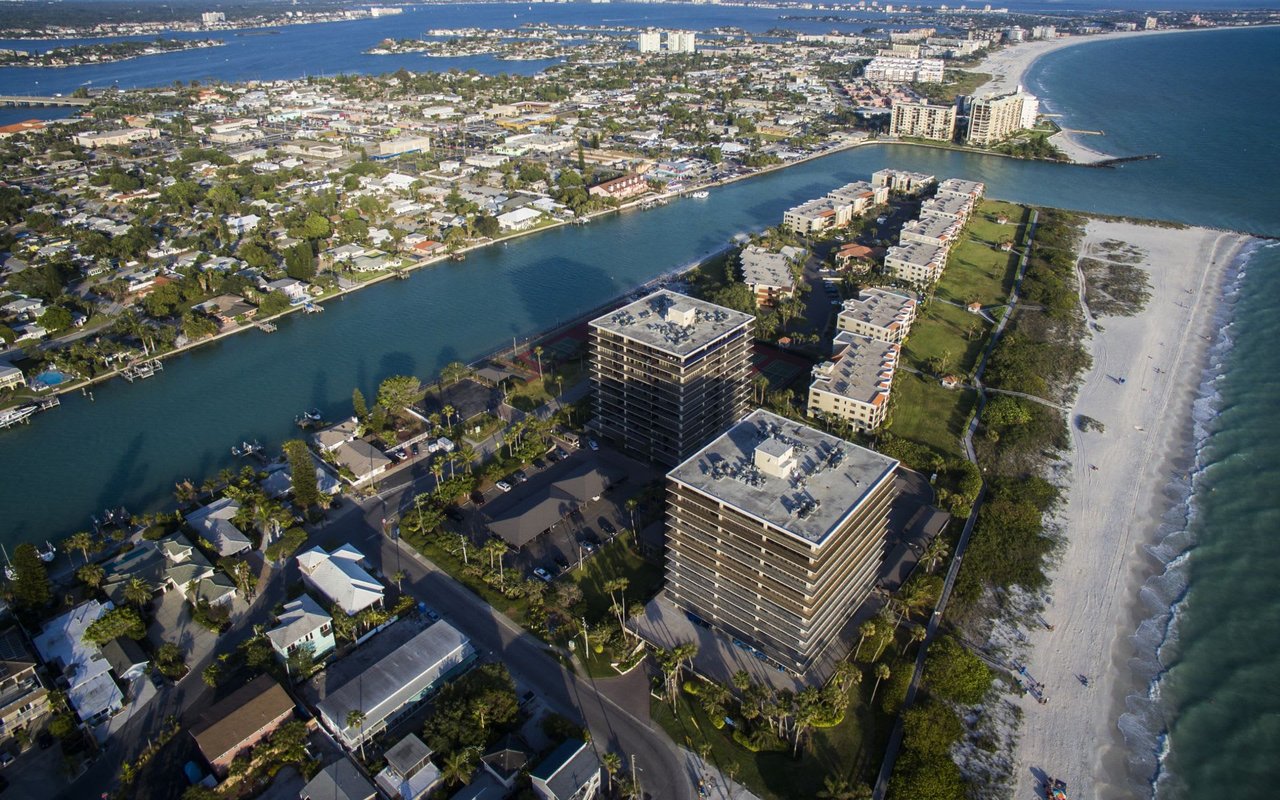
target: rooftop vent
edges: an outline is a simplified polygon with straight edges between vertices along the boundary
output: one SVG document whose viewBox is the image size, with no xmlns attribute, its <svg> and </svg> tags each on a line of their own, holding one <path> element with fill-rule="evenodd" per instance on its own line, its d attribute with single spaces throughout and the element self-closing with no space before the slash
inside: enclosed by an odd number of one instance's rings
<svg viewBox="0 0 1280 800">
<path fill-rule="evenodd" d="M 766 474 L 775 477 L 785 479 L 789 477 L 795 465 L 794 460 L 794 446 L 774 437 L 770 437 L 761 442 L 754 450 L 754 464 L 757 469 Z"/>
</svg>

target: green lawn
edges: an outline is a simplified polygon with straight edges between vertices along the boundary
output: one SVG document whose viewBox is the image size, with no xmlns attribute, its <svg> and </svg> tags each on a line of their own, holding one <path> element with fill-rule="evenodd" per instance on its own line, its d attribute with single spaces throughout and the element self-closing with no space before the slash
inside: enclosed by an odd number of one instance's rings
<svg viewBox="0 0 1280 800">
<path fill-rule="evenodd" d="M 661 566 L 646 561 L 629 546 L 634 535 L 629 531 L 623 531 L 614 541 L 602 547 L 599 552 L 585 561 L 582 567 L 573 570 L 570 576 L 583 592 L 587 618 L 594 623 L 611 615 L 611 600 L 603 585 L 614 578 L 625 578 L 630 582 L 625 594 L 627 604 L 646 601 L 662 587 L 663 571 Z"/>
<path fill-rule="evenodd" d="M 708 762 L 724 776 L 737 766 L 735 779 L 764 800 L 809 800 L 820 795 L 826 776 L 845 778 L 852 784 L 872 781 L 890 730 L 891 720 L 869 711 L 863 699 L 874 681 L 866 681 L 863 687 L 854 687 L 849 710 L 844 721 L 832 728 L 815 729 L 796 760 L 788 752 L 753 753 L 733 742 L 730 726 L 717 731 L 695 699 L 682 692 L 674 714 L 669 703 L 653 699 L 651 703 L 651 716 L 675 742 L 696 751 L 703 740 L 711 745 Z"/>
<path fill-rule="evenodd" d="M 894 403 L 890 432 L 897 436 L 926 446 L 947 457 L 963 455 L 961 441 L 967 421 L 976 401 L 976 392 L 969 389 L 945 389 L 935 380 L 901 371 L 895 377 L 893 389 Z"/>
<path fill-rule="evenodd" d="M 1017 251 L 1024 240 L 1029 210 L 1022 206 L 998 201 L 982 200 L 966 227 L 965 238 L 952 251 L 943 275 L 936 289 L 936 296 L 963 305 L 976 301 L 988 306 L 1004 303 L 1012 287 L 1019 257 Z M 998 249 L 1000 243 L 1012 239 L 1016 244 L 1014 252 L 1003 252 Z M 1010 221 L 1000 225 L 995 219 L 1002 214 Z"/>
<path fill-rule="evenodd" d="M 974 370 L 992 326 L 984 319 L 963 309 L 935 299 L 912 325 L 904 350 L 904 361 L 909 366 L 929 372 L 951 372 L 966 376 Z M 941 369 L 937 371 L 931 363 L 934 358 L 942 360 Z"/>
</svg>

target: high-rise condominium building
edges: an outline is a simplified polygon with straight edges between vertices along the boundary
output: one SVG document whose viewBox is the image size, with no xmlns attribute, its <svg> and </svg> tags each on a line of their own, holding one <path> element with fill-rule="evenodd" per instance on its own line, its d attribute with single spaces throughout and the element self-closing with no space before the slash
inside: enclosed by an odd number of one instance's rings
<svg viewBox="0 0 1280 800">
<path fill-rule="evenodd" d="M 972 101 L 967 138 L 968 143 L 985 146 L 1000 142 L 1016 131 L 1022 129 L 1024 96 L 1019 92 L 988 98 L 977 98 Z"/>
<path fill-rule="evenodd" d="M 666 567 L 667 595 L 674 604 L 732 636 L 748 642 L 791 671 L 804 674 L 834 645 L 839 656 L 846 645 L 840 634 L 873 587 L 886 552 L 889 508 L 895 496 L 895 460 L 764 410 L 756 410 L 669 473 Z"/>
<path fill-rule="evenodd" d="M 590 322 L 591 365 L 596 428 L 600 435 L 647 459 L 668 465 L 678 463 L 746 414 L 750 393 L 749 367 L 754 316 L 665 290 L 664 289 Z"/>
<path fill-rule="evenodd" d="M 644 53 L 655 53 L 661 51 L 662 39 L 662 31 L 658 30 L 647 30 L 639 33 L 637 42 L 639 52 Z"/>
<path fill-rule="evenodd" d="M 891 135 L 903 137 L 915 137 L 950 142 L 955 138 L 956 110 L 954 106 L 944 106 L 921 103 L 904 103 L 896 102 L 892 104 Z"/>
</svg>

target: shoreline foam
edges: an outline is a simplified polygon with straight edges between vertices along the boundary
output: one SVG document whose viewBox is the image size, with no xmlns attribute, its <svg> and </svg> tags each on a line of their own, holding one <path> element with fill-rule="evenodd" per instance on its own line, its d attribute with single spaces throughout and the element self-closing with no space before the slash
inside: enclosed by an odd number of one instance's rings
<svg viewBox="0 0 1280 800">
<path fill-rule="evenodd" d="M 1026 715 L 1016 753 L 1016 796 L 1031 796 L 1037 789 L 1036 772 L 1065 779 L 1075 792 L 1097 797 L 1134 797 L 1136 788 L 1127 765 L 1131 753 L 1118 724 L 1135 692 L 1148 692 L 1154 672 L 1144 681 L 1133 638 L 1140 622 L 1153 615 L 1144 605 L 1142 589 L 1153 576 L 1167 572 L 1166 563 L 1153 552 L 1175 531 L 1159 532 L 1180 498 L 1168 494 L 1170 473 L 1187 474 L 1194 440 L 1193 409 L 1205 374 L 1222 283 L 1248 237 L 1200 228 L 1173 229 L 1097 220 L 1089 222 L 1080 252 L 1105 239 L 1127 241 L 1147 251 L 1141 268 L 1149 273 L 1153 293 L 1145 310 L 1135 316 L 1104 318 L 1086 344 L 1094 360 L 1069 411 L 1073 449 L 1064 459 L 1065 500 L 1055 519 L 1067 534 L 1059 562 L 1051 569 L 1052 599 L 1043 613 L 1055 630 L 1037 629 L 1027 634 L 1032 646 L 1025 659 L 1032 676 L 1046 685 L 1047 707 L 1027 698 L 1012 698 Z M 1095 417 L 1106 425 L 1105 433 L 1082 433 L 1073 425 L 1077 413 Z M 1088 676 L 1088 687 L 1075 676 Z"/>
</svg>

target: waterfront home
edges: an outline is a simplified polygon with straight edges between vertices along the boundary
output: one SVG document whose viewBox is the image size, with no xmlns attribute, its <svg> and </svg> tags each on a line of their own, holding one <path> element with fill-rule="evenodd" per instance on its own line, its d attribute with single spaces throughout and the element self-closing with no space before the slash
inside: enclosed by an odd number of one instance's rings
<svg viewBox="0 0 1280 800">
<path fill-rule="evenodd" d="M 302 648 L 309 648 L 314 659 L 321 660 L 336 648 L 332 625 L 332 617 L 309 595 L 304 593 L 297 599 L 285 604 L 276 627 L 267 631 L 267 636 L 281 661 L 287 662 L 290 656 Z"/>
<path fill-rule="evenodd" d="M 581 740 L 569 740 L 557 747 L 530 772 L 534 794 L 542 800 L 588 800 L 595 797 L 599 791 L 601 782 L 601 763 L 594 749 Z"/>
<path fill-rule="evenodd" d="M 295 703 L 275 679 L 267 675 L 261 675 L 205 709 L 190 731 L 197 746 L 219 778 L 226 777 L 232 761 L 268 736 L 294 715 Z"/>
<path fill-rule="evenodd" d="M 193 602 L 199 599 L 214 605 L 228 605 L 236 594 L 234 583 L 225 575 L 217 571 L 200 550 L 181 534 L 173 534 L 158 541 L 141 540 L 133 549 L 106 562 L 102 591 L 115 603 L 123 605 L 125 588 L 132 579 L 137 578 L 161 592 L 177 589 Z"/>
<path fill-rule="evenodd" d="M 0 390 L 11 390 L 28 384 L 24 374 L 21 370 L 6 363 L 0 362 Z"/>
<path fill-rule="evenodd" d="M 343 477 L 355 487 L 372 479 L 387 470 L 393 462 L 379 449 L 363 439 L 354 439 L 340 443 L 330 451 L 338 466 Z"/>
<path fill-rule="evenodd" d="M 48 667 L 58 686 L 66 692 L 67 700 L 83 722 L 91 727 L 97 725 L 122 709 L 124 705 L 124 697 L 112 676 L 110 665 L 97 645 L 84 639 L 86 628 L 114 607 L 111 603 L 102 604 L 95 600 L 91 600 L 47 622 L 33 640 L 36 648 Z"/>
<path fill-rule="evenodd" d="M 51 710 L 47 690 L 42 684 L 36 670 L 37 660 L 27 647 L 22 634 L 16 626 L 0 632 L 0 741 L 6 740 L 22 730 L 32 731 Z"/>
<path fill-rule="evenodd" d="M 350 544 L 345 544 L 329 553 L 317 546 L 296 557 L 306 583 L 332 605 L 349 615 L 354 615 L 371 606 L 382 605 L 384 589 L 382 585 L 363 568 L 364 554 Z"/>
<path fill-rule="evenodd" d="M 405 641 L 402 635 L 413 630 L 405 620 L 380 633 L 362 647 L 369 648 L 390 644 L 395 647 L 372 663 L 362 659 L 360 649 L 341 661 L 353 660 L 353 668 L 343 673 L 340 662 L 329 669 L 325 680 L 311 685 L 321 697 L 315 706 L 321 722 L 347 748 L 353 750 L 413 711 L 438 688 L 465 670 L 476 658 L 476 651 L 465 636 L 447 622 L 438 621 Z M 363 713 L 362 724 L 353 725 L 348 722 L 352 709 Z"/>
<path fill-rule="evenodd" d="M 522 231 L 533 227 L 542 216 L 541 212 L 536 209 L 527 207 L 523 207 L 497 215 L 497 220 L 501 230 L 508 232 Z"/>
<path fill-rule="evenodd" d="M 375 800 L 378 796 L 377 789 L 371 784 L 358 767 L 347 758 L 343 757 L 322 769 L 299 791 L 299 800 Z"/>
<path fill-rule="evenodd" d="M 308 289 L 309 285 L 301 281 L 291 278 L 284 278 L 266 283 L 263 289 L 268 292 L 281 292 L 286 296 L 291 304 L 296 305 L 304 302 L 309 299 Z"/>
<path fill-rule="evenodd" d="M 840 201 L 832 200 L 828 196 L 807 201 L 784 212 L 783 219 L 783 227 L 789 231 L 798 235 L 811 235 L 848 225 L 853 215 L 853 205 Z"/>
<path fill-rule="evenodd" d="M 417 736 L 411 732 L 383 753 L 387 766 L 375 776 L 375 782 L 392 800 L 417 800 L 425 795 L 439 782 L 440 772 L 430 760 L 432 750 Z"/>
<path fill-rule="evenodd" d="M 285 495 L 292 491 L 292 483 L 291 468 L 285 464 L 277 464 L 269 468 L 269 475 L 259 484 L 267 496 L 274 499 Z M 328 470 L 316 463 L 314 472 L 316 476 L 318 490 L 324 495 L 336 495 L 340 493 L 342 485 L 340 481 Z"/>
<path fill-rule="evenodd" d="M 865 181 L 855 181 L 831 191 L 825 196 L 835 202 L 851 205 L 851 212 L 853 216 L 861 216 L 876 206 L 885 204 L 888 200 L 889 191 L 888 187 L 876 187 Z"/>
<path fill-rule="evenodd" d="M 253 316 L 257 311 L 256 307 L 238 295 L 224 294 L 193 306 L 193 310 L 208 314 L 223 327 L 227 327 L 237 324 L 237 318 L 247 318 Z"/>
<path fill-rule="evenodd" d="M 232 521 L 240 513 L 240 504 L 230 497 L 224 497 L 186 515 L 185 520 L 198 536 L 209 543 L 220 556 L 227 557 L 248 549 L 252 546 L 250 540 Z"/>
<path fill-rule="evenodd" d="M 975 204 L 983 195 L 985 191 L 985 186 L 982 182 L 953 178 L 949 178 L 938 184 L 936 198 L 955 197 L 966 199 Z"/>
<path fill-rule="evenodd" d="M 343 421 L 321 429 L 313 437 L 313 441 L 322 452 L 331 452 L 343 444 L 353 441 L 358 434 L 359 424 L 355 416 Z"/>
<path fill-rule="evenodd" d="M 588 191 L 591 196 L 619 200 L 625 200 L 646 193 L 650 189 L 644 174 L 632 173 L 592 186 Z"/>
</svg>

